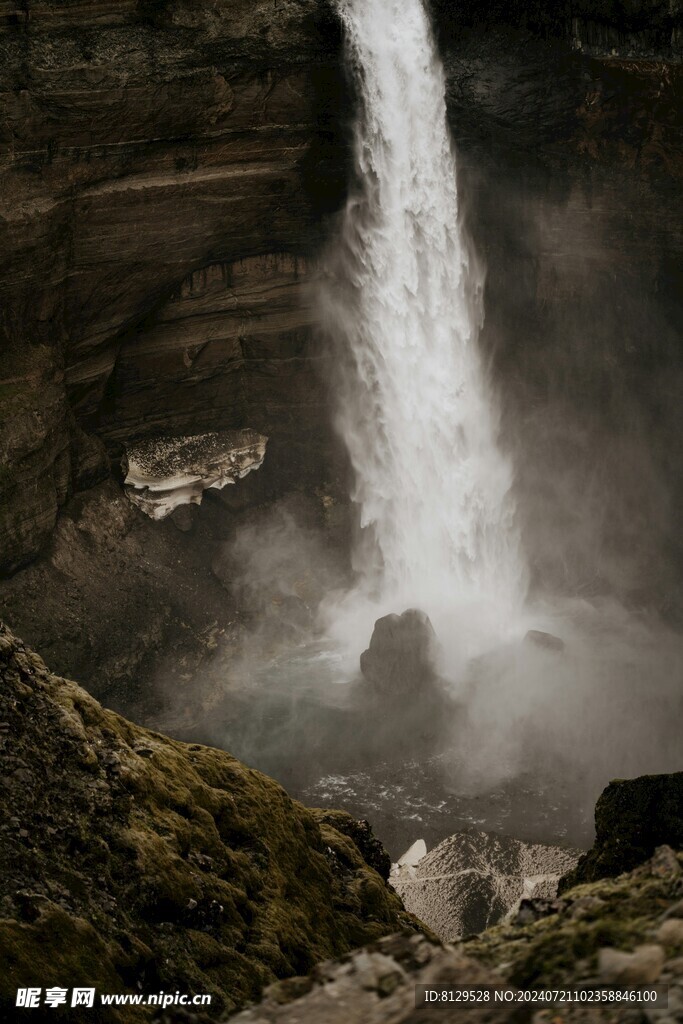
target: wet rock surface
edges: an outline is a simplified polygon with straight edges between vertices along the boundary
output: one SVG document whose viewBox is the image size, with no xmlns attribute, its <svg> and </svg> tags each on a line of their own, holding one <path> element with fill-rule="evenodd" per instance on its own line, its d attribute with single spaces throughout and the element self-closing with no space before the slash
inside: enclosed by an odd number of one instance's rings
<svg viewBox="0 0 683 1024">
<path fill-rule="evenodd" d="M 42 661 L 2 626 L 0 630 L 0 759 L 2 770 L 0 841 L 0 1003 L 8 1020 L 13 1017 L 17 986 L 94 985 L 105 992 L 170 989 L 213 993 L 216 1013 L 256 997 L 265 983 L 309 969 L 315 962 L 399 929 L 412 921 L 381 877 L 366 863 L 350 835 L 358 824 L 350 821 L 345 835 L 292 800 L 279 785 L 223 752 L 198 745 L 187 746 L 138 727 L 103 708 L 79 686 L 50 674 Z M 73 1021 L 90 1019 L 86 1010 L 73 1012 Z M 125 1011 L 106 1020 L 128 1020 Z"/>
<path fill-rule="evenodd" d="M 482 932 L 515 911 L 522 900 L 550 900 L 556 895 L 559 879 L 577 862 L 579 851 L 549 845 L 526 843 L 510 837 L 471 830 L 453 835 L 428 853 L 415 866 L 399 867 L 392 869 L 391 881 L 407 907 L 422 919 L 445 942 Z"/>
<path fill-rule="evenodd" d="M 537 630 L 529 630 L 525 636 L 525 642 L 533 645 L 542 649 L 559 652 L 565 650 L 565 643 L 561 638 L 549 633 Z"/>
<path fill-rule="evenodd" d="M 467 5 L 463 11 L 446 2 L 442 21 L 450 124 L 458 150 L 460 190 L 467 199 L 467 223 L 487 270 L 482 347 L 491 355 L 503 402 L 503 430 L 510 439 L 524 506 L 524 537 L 533 556 L 532 577 L 554 593 L 617 594 L 622 601 L 650 602 L 668 615 L 680 605 L 683 550 L 673 525 L 658 536 L 635 527 L 636 516 L 658 517 L 656 494 L 676 492 L 675 505 L 683 499 L 666 463 L 683 428 L 673 395 L 680 385 L 680 359 L 672 326 L 681 319 L 679 267 L 682 255 L 680 231 L 672 228 L 671 209 L 680 210 L 680 180 L 683 173 L 680 120 L 683 65 L 666 56 L 627 56 L 629 49 L 609 44 L 589 56 L 565 41 L 572 24 L 563 17 L 560 35 L 540 39 L 536 26 L 553 13 L 549 5 Z M 613 28 L 630 21 L 636 8 L 643 28 L 655 16 L 654 5 L 609 5 Z M 578 509 L 566 495 L 588 494 L 596 510 L 588 548 Z M 637 409 L 652 426 L 646 436 L 628 419 Z M 646 335 L 654 339 L 650 354 L 641 345 Z M 638 478 L 632 473 L 634 457 L 643 470 Z M 456 29 L 449 37 L 445 31 L 446 16 Z M 596 565 L 594 551 L 611 552 Z M 475 26 L 463 30 L 469 12 Z M 618 530 L 602 524 L 620 522 Z"/>
<path fill-rule="evenodd" d="M 376 621 L 368 649 L 361 654 L 360 661 L 361 673 L 377 693 L 389 698 L 404 699 L 415 699 L 423 694 L 437 680 L 436 661 L 439 651 L 437 638 L 428 616 L 419 610 L 409 609 L 400 615 L 392 614 L 383 617 Z"/>
<path fill-rule="evenodd" d="M 390 614 L 376 620 L 369 646 L 360 656 L 361 680 L 354 687 L 354 699 L 359 720 L 357 727 L 361 735 L 369 730 L 363 721 L 372 722 L 372 733 L 366 740 L 366 746 L 374 751 L 374 759 L 379 760 L 399 753 L 404 756 L 429 756 L 441 750 L 457 714 L 457 708 L 438 672 L 440 646 L 429 617 L 421 610 L 409 609 L 400 614 Z"/>
</svg>

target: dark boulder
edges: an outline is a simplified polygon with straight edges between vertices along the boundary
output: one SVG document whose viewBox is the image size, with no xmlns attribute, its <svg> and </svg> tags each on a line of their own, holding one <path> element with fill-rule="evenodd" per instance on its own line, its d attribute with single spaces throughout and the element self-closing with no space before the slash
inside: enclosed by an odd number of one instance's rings
<svg viewBox="0 0 683 1024">
<path fill-rule="evenodd" d="M 394 614 L 386 615 L 376 621 L 369 648 L 361 654 L 360 667 L 364 677 L 378 693 L 389 695 L 421 695 L 425 688 L 434 684 L 437 679 L 435 664 L 438 653 L 438 641 L 429 618 L 425 613 L 415 609 L 409 609 L 401 615 Z"/>
<path fill-rule="evenodd" d="M 549 633 L 537 630 L 529 630 L 525 636 L 525 642 L 543 649 L 560 652 L 565 649 L 565 644 L 562 639 Z"/>
<path fill-rule="evenodd" d="M 430 756 L 449 742 L 458 709 L 445 683 L 436 670 L 441 649 L 428 616 L 422 611 L 409 609 L 401 615 L 391 614 L 376 620 L 369 648 L 361 654 L 360 663 L 362 676 L 352 690 L 352 704 L 355 711 L 354 731 L 350 741 L 345 741 L 345 757 L 351 749 L 361 753 L 364 763 L 370 763 L 386 758 L 405 760 L 415 757 Z"/>
<path fill-rule="evenodd" d="M 596 839 L 590 851 L 581 858 L 577 866 L 561 880 L 559 891 L 564 891 L 579 883 L 590 882 L 606 877 L 614 877 L 631 870 L 651 857 L 657 847 L 667 845 L 679 850 L 683 848 L 683 771 L 671 774 L 642 776 L 634 779 L 612 781 L 598 799 L 595 810 Z"/>
</svg>

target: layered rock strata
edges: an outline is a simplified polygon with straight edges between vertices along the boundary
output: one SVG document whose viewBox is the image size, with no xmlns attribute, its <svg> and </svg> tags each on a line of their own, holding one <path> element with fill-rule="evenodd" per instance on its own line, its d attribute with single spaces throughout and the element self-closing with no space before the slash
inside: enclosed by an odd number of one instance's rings
<svg viewBox="0 0 683 1024">
<path fill-rule="evenodd" d="M 113 438 L 240 428 L 251 422 L 235 418 L 234 367 L 213 368 L 205 390 L 198 384 L 196 350 L 212 340 L 211 332 L 188 331 L 178 359 L 187 358 L 182 428 L 173 417 L 176 401 L 159 410 L 167 395 L 147 397 L 117 436 L 110 395 L 128 407 L 124 369 L 108 392 L 120 353 L 144 335 L 148 317 L 182 289 L 182 282 L 207 267 L 229 267 L 244 257 L 309 252 L 317 245 L 320 212 L 338 202 L 342 173 L 331 110 L 337 107 L 336 28 L 326 8 L 310 0 L 293 0 L 274 9 L 272 3 L 236 4 L 227 0 L 200 6 L 180 0 L 151 4 L 120 1 L 105 6 L 50 2 L 8 10 L 0 21 L 0 100 L 2 104 L 0 322 L 3 353 L 0 387 L 3 469 L 0 481 L 0 569 L 12 570 L 36 554 L 53 529 L 57 512 L 69 493 L 88 482 L 79 474 L 79 423 L 90 432 L 101 420 Z M 266 373 L 256 405 L 265 393 L 292 418 L 278 381 Z M 280 328 L 289 346 L 300 297 L 285 301 Z M 270 350 L 260 360 L 277 354 L 277 316 L 273 311 L 268 328 Z M 175 378 L 173 354 L 159 377 Z M 271 287 L 265 268 L 260 287 Z"/>
<path fill-rule="evenodd" d="M 440 28 L 448 35 L 461 33 L 469 28 L 505 24 L 530 30 L 541 36 L 570 41 L 576 49 L 600 57 L 617 55 L 643 58 L 680 60 L 683 55 L 683 7 L 679 0 L 629 0 L 628 4 L 613 0 L 564 0 L 552 3 L 541 0 L 494 0 L 486 3 L 476 0 L 455 4 L 450 0 L 431 0 Z"/>
<path fill-rule="evenodd" d="M 291 253 L 272 253 L 209 265 L 185 277 L 173 294 L 147 317 L 144 325 L 126 333 L 120 340 L 118 355 L 101 404 L 92 408 L 98 430 L 112 450 L 132 437 L 195 433 L 217 428 L 239 429 L 247 424 L 269 437 L 269 454 L 264 483 L 266 493 L 276 494 L 293 487 L 316 487 L 330 469 L 330 437 L 320 339 L 316 339 L 315 269 L 310 259 Z"/>
</svg>

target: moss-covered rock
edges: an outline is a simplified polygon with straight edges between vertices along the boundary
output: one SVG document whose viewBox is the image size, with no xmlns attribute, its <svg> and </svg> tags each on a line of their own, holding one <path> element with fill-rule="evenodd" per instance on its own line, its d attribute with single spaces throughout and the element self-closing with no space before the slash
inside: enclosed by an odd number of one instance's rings
<svg viewBox="0 0 683 1024">
<path fill-rule="evenodd" d="M 267 982 L 308 971 L 317 962 L 405 927 L 417 927 L 393 892 L 364 859 L 353 839 L 352 822 L 329 818 L 321 823 L 276 783 L 219 750 L 182 744 L 138 727 L 102 707 L 78 685 L 51 675 L 41 660 L 0 625 L 0 744 L 3 774 L 0 805 L 0 1008 L 13 1010 L 17 987 L 95 985 L 102 992 L 177 990 L 213 994 L 212 1014 L 256 998 Z M 128 1010 L 107 1012 L 106 1020 L 148 1019 Z M 98 1021 L 98 1010 L 82 1010 L 84 1020 Z M 69 1020 L 81 1020 L 74 1009 Z"/>
<path fill-rule="evenodd" d="M 560 892 L 577 884 L 617 875 L 629 871 L 649 858 L 658 846 L 668 845 L 676 849 L 683 849 L 683 772 L 669 774 L 643 776 L 633 779 L 612 781 L 598 799 L 595 810 L 596 839 L 592 849 L 580 859 L 575 869 L 565 876 L 559 886 Z"/>
<path fill-rule="evenodd" d="M 350 815 L 342 811 L 322 809 L 312 811 L 322 828 L 328 826 L 348 837 L 361 853 L 364 859 L 383 879 L 388 881 L 391 869 L 391 858 L 379 840 L 375 837 L 368 821 L 355 819 Z"/>
<path fill-rule="evenodd" d="M 661 929 L 664 921 L 683 913 L 681 898 L 683 894 L 683 856 L 664 846 L 653 858 L 630 873 L 574 887 L 552 903 L 532 901 L 522 907 L 516 921 L 499 926 L 464 944 L 464 952 L 489 966 L 496 967 L 506 980 L 521 987 L 534 989 L 576 987 L 591 982 L 596 986 L 606 980 L 600 976 L 598 951 L 610 948 L 630 953 L 642 945 L 661 944 L 665 955 L 662 959 L 671 966 L 669 977 L 666 965 L 661 978 L 662 982 L 681 981 L 681 955 L 683 947 L 669 940 Z"/>
<path fill-rule="evenodd" d="M 515 922 L 504 924 L 456 947 L 430 942 L 423 936 L 385 938 L 334 962 L 320 965 L 306 978 L 273 985 L 262 1004 L 240 1014 L 234 1024 L 422 1024 L 467 1020 L 472 1024 L 519 1024 L 529 1019 L 539 1024 L 626 1024 L 680 1020 L 683 1003 L 683 888 L 682 857 L 663 846 L 649 862 L 621 878 L 577 887 L 561 899 L 525 901 Z M 659 982 L 668 986 L 668 1010 L 642 1010 L 614 999 L 556 1004 L 525 997 L 448 1007 L 435 1002 L 416 1010 L 416 984 L 432 988 L 443 983 L 468 989 L 481 985 L 538 991 L 552 989 L 595 991 L 604 985 L 628 983 L 615 980 L 614 964 L 627 964 L 636 984 Z"/>
</svg>

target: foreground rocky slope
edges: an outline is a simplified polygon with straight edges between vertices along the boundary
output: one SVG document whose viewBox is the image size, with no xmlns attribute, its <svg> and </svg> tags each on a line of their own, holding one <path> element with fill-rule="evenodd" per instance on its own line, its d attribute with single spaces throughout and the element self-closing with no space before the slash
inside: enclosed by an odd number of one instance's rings
<svg viewBox="0 0 683 1024">
<path fill-rule="evenodd" d="M 334 962 L 318 966 L 309 978 L 277 984 L 262 1005 L 237 1016 L 238 1024 L 440 1024 L 447 1021 L 571 1021 L 666 1022 L 683 1020 L 683 858 L 664 846 L 652 860 L 618 879 L 575 888 L 557 901 L 532 901 L 523 907 L 516 922 L 500 927 L 458 947 L 435 945 L 421 936 L 392 936 Z M 439 1004 L 415 1009 L 415 985 L 508 986 L 514 989 L 589 988 L 651 984 L 669 985 L 669 1008 L 646 1011 L 610 1002 L 600 1007 L 577 1003 L 547 1008 L 528 1002 L 453 1008 Z"/>
<path fill-rule="evenodd" d="M 570 888 L 555 900 L 530 901 L 522 906 L 514 923 L 497 927 L 465 944 L 469 954 L 490 965 L 496 965 L 499 972 L 510 983 L 528 988 L 576 986 L 674 984 L 668 1016 L 678 1020 L 683 1013 L 683 856 L 662 845 L 650 859 L 629 873 Z"/>
<path fill-rule="evenodd" d="M 106 710 L 75 684 L 51 675 L 39 658 L 2 626 L 0 630 L 0 747 L 2 754 L 0 841 L 0 1007 L 11 1020 L 17 986 L 96 986 L 100 992 L 177 990 L 214 996 L 210 1012 L 192 1019 L 208 1024 L 258 998 L 264 986 L 274 983 L 263 1003 L 237 1018 L 244 1024 L 403 1024 L 450 1019 L 437 1007 L 415 1010 L 415 983 L 514 985 L 524 988 L 666 983 L 671 986 L 669 1010 L 647 1011 L 650 1023 L 683 1019 L 683 856 L 664 843 L 680 839 L 681 776 L 657 776 L 611 784 L 598 807 L 598 841 L 576 870 L 597 879 L 565 890 L 558 898 L 524 900 L 516 918 L 455 948 L 423 936 L 385 880 L 390 865 L 367 826 L 340 812 L 310 812 L 289 798 L 280 786 L 221 751 L 182 744 L 139 727 Z M 609 1006 L 605 1009 L 562 1008 L 561 1019 L 631 1021 L 632 1010 Z M 147 1010 L 71 1010 L 70 1020 L 132 1021 L 150 1019 Z M 536 1009 L 529 1004 L 486 1010 L 481 1019 L 529 1020 Z M 605 812 L 624 805 L 632 810 L 626 816 Z M 188 1021 L 170 1011 L 164 1021 Z M 645 836 L 637 853 L 631 838 Z"/>
<path fill-rule="evenodd" d="M 276 986 L 261 1005 L 238 1015 L 234 1020 L 235 1024 L 440 1024 L 457 1019 L 448 1007 L 433 1006 L 419 1010 L 415 1008 L 415 985 L 492 985 L 500 988 L 502 980 L 492 971 L 451 947 L 443 947 L 420 936 L 395 935 L 349 955 L 334 963 L 322 964 L 307 978 Z M 458 1017 L 465 1013 L 472 1024 L 488 1021 L 525 1020 L 531 1018 L 528 1007 L 510 1009 L 500 1005 L 496 1008 L 458 1010 Z"/>
<path fill-rule="evenodd" d="M 77 685 L 51 675 L 41 660 L 4 628 L 0 626 L 0 737 L 3 776 L 0 833 L 0 1004 L 7 1020 L 12 1017 L 17 986 L 90 985 L 106 992 L 168 989 L 212 993 L 214 1013 L 256 998 L 265 983 L 309 970 L 316 962 L 414 923 L 384 879 L 365 862 L 354 837 L 379 867 L 384 867 L 368 830 L 342 813 L 318 817 L 290 799 L 280 786 L 221 751 L 178 743 L 140 728 L 104 709 Z M 99 1020 L 95 1011 L 83 1010 L 84 1019 Z"/>
<path fill-rule="evenodd" d="M 625 1024 L 666 1024 L 683 1021 L 683 854 L 666 845 L 652 846 L 663 837 L 677 842 L 683 802 L 678 774 L 614 782 L 606 789 L 596 810 L 598 830 L 597 844 L 566 879 L 560 897 L 524 899 L 515 918 L 459 945 L 438 945 L 423 936 L 391 936 L 333 962 L 320 965 L 308 977 L 275 985 L 262 1004 L 237 1016 L 239 1024 L 433 1024 L 466 1018 L 471 1021 L 616 1021 Z M 415 1009 L 415 985 L 506 986 L 519 990 L 566 989 L 598 989 L 668 985 L 668 1008 L 638 1008 L 614 1002 L 600 1005 L 581 1003 L 544 1007 L 542 1003 L 527 1002 L 453 1008 L 436 1004 Z M 593 870 L 597 860 L 602 864 L 600 880 L 576 885 L 571 878 Z M 642 841 L 634 869 L 634 843 L 636 821 Z M 630 806 L 630 814 L 610 816 L 608 811 Z M 611 854 L 609 865 L 604 856 L 607 843 Z M 603 828 L 609 816 L 609 833 Z"/>
</svg>

